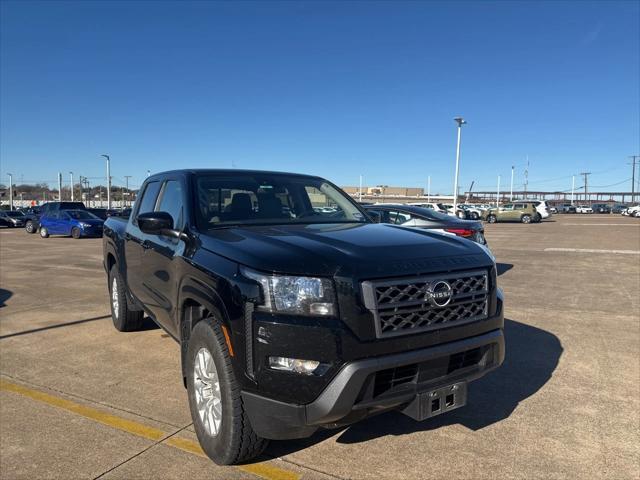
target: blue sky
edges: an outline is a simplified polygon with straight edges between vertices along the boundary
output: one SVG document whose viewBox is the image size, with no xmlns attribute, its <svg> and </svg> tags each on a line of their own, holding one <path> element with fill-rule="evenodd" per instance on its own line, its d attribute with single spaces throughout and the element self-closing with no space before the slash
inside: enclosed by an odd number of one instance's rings
<svg viewBox="0 0 640 480">
<path fill-rule="evenodd" d="M 111 155 L 114 184 L 123 184 L 125 175 L 132 175 L 132 185 L 140 184 L 147 172 L 186 167 L 230 167 L 284 170 L 323 175 L 341 185 L 356 185 L 361 173 L 367 186 L 378 184 L 424 186 L 431 175 L 433 192 L 452 192 L 455 153 L 455 116 L 463 115 L 470 123 L 463 129 L 461 179 L 463 191 L 473 179 L 479 188 L 494 189 L 498 173 L 507 185 L 512 164 L 516 166 L 516 188 L 520 188 L 528 155 L 530 189 L 570 189 L 572 174 L 591 170 L 590 184 L 610 190 L 630 189 L 631 174 L 628 155 L 640 154 L 640 1 L 579 2 L 254 2 L 49 2 L 1 1 L 0 76 L 0 183 L 7 183 L 6 172 L 14 173 L 14 182 L 55 181 L 60 170 L 67 182 L 69 170 L 99 182 L 105 174 L 101 153 Z"/>
</svg>

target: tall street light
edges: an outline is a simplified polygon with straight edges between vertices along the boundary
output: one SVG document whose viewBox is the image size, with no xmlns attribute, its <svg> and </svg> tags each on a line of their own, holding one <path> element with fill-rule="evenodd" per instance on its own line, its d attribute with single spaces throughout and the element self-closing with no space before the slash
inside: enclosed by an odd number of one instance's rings
<svg viewBox="0 0 640 480">
<path fill-rule="evenodd" d="M 513 201 L 513 191 L 514 173 L 514 166 L 512 166 L 511 169 L 511 177 L 510 196 L 510 201 Z"/>
<path fill-rule="evenodd" d="M 459 170 L 460 149 L 461 139 L 461 129 L 462 125 L 468 123 L 461 117 L 454 118 L 458 125 L 457 139 L 456 158 L 455 174 L 454 183 L 454 191 L 453 195 L 454 197 L 453 204 L 453 208 L 454 214 L 457 210 L 458 190 Z"/>
<path fill-rule="evenodd" d="M 70 176 L 70 182 L 71 198 L 72 203 L 74 200 L 74 189 L 73 176 L 73 172 L 71 171 L 69 172 Z"/>
<path fill-rule="evenodd" d="M 7 174 L 9 178 L 9 185 L 10 205 L 10 209 L 12 212 L 13 208 L 13 200 L 12 175 L 11 173 L 7 173 Z"/>
<path fill-rule="evenodd" d="M 103 154 L 104 155 L 100 155 L 106 159 L 107 183 L 107 209 L 111 210 L 111 185 L 110 164 L 110 159 L 109 155 Z"/>
</svg>

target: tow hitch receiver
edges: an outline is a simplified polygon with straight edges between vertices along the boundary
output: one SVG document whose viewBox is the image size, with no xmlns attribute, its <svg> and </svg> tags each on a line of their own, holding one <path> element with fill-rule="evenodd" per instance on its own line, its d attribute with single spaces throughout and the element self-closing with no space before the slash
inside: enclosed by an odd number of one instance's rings
<svg viewBox="0 0 640 480">
<path fill-rule="evenodd" d="M 418 394 L 413 401 L 402 410 L 403 413 L 416 420 L 419 421 L 462 407 L 466 404 L 467 390 L 467 382 L 461 382 L 455 384 Z"/>
</svg>

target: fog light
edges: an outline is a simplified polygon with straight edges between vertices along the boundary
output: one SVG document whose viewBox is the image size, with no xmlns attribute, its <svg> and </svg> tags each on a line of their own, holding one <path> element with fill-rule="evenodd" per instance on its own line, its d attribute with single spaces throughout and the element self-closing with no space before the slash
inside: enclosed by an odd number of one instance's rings
<svg viewBox="0 0 640 480">
<path fill-rule="evenodd" d="M 282 357 L 269 357 L 269 368 L 276 370 L 280 370 L 292 372 L 304 375 L 312 375 L 321 363 L 318 361 L 297 359 Z"/>
</svg>

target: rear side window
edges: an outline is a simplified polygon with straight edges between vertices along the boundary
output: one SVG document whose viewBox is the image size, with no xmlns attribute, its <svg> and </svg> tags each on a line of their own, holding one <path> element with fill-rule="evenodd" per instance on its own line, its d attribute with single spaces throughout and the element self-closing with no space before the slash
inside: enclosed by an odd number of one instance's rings
<svg viewBox="0 0 640 480">
<path fill-rule="evenodd" d="M 174 229 L 178 230 L 182 230 L 183 224 L 183 190 L 181 184 L 178 180 L 170 180 L 165 183 L 159 203 L 156 210 L 169 213 L 173 219 L 174 225 Z"/>
<path fill-rule="evenodd" d="M 157 197 L 160 189 L 160 182 L 149 182 L 145 189 L 142 197 L 140 201 L 138 210 L 137 215 L 154 211 L 155 206 Z"/>
<path fill-rule="evenodd" d="M 515 204 L 514 208 L 517 210 L 523 209 L 525 208 L 525 204 Z"/>
</svg>

